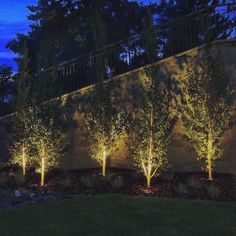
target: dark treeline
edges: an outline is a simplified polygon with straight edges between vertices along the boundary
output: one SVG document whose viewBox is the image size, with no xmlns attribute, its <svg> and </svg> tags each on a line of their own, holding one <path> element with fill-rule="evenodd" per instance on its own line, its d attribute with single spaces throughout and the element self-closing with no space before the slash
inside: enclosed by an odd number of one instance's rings
<svg viewBox="0 0 236 236">
<path fill-rule="evenodd" d="M 17 75 L 12 78 L 12 76 L 4 75 L 4 70 L 0 69 L 0 84 L 1 88 L 0 95 L 1 108 L 0 115 L 16 109 L 20 109 L 28 104 L 42 101 L 47 98 L 47 91 L 48 87 L 56 87 L 51 82 L 47 82 L 48 78 L 44 77 L 38 84 L 36 82 L 38 73 L 50 67 L 58 65 L 59 63 L 81 55 L 88 52 L 102 48 L 107 45 L 137 34 L 143 33 L 145 37 L 144 44 L 146 61 L 154 61 L 159 56 L 156 52 L 158 49 L 154 27 L 158 26 L 173 19 L 180 17 L 213 4 L 218 4 L 223 2 L 219 0 L 176 0 L 158 1 L 154 4 L 148 5 L 135 1 L 121 0 L 101 0 L 97 1 L 91 0 L 38 0 L 37 5 L 29 6 L 30 13 L 28 17 L 31 22 L 31 29 L 29 33 L 25 35 L 19 34 L 15 39 L 8 43 L 7 47 L 20 56 L 16 59 L 19 69 Z M 164 40 L 170 42 L 170 38 L 166 35 Z M 176 28 L 173 27 L 171 31 L 175 32 Z M 166 51 L 170 49 L 165 45 Z M 181 28 L 179 32 L 181 35 Z"/>
</svg>

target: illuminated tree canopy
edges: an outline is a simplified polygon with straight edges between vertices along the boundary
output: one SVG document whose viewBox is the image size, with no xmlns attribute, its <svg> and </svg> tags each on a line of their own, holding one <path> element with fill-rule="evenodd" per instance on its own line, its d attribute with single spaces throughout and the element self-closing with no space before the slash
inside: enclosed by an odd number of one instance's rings
<svg viewBox="0 0 236 236">
<path fill-rule="evenodd" d="M 63 141 L 63 136 L 59 128 L 55 125 L 55 121 L 51 115 L 47 116 L 42 112 L 42 108 L 36 107 L 30 107 L 23 110 L 16 113 L 16 114 L 13 118 L 14 122 L 14 126 L 11 132 L 11 141 L 10 150 L 12 158 L 12 163 L 20 165 L 22 167 L 23 175 L 27 174 L 26 173 L 26 169 L 30 167 L 35 168 L 37 173 L 38 171 L 41 175 L 41 186 L 43 186 L 45 182 L 45 175 L 50 169 L 58 166 L 58 159 L 62 153 L 62 150 L 64 146 Z"/>
<path fill-rule="evenodd" d="M 200 63 L 196 67 L 189 70 L 188 77 L 185 88 L 185 104 L 183 107 L 183 118 L 186 134 L 193 142 L 193 147 L 197 154 L 198 159 L 203 159 L 206 161 L 206 165 L 209 180 L 212 180 L 213 161 L 221 156 L 223 152 L 222 142 L 224 133 L 230 120 L 231 115 L 232 95 L 232 90 L 230 80 L 230 78 L 226 75 L 224 67 L 219 55 L 212 57 L 209 56 L 210 52 L 206 51 Z"/>
<path fill-rule="evenodd" d="M 120 89 L 119 85 L 114 81 L 109 81 L 109 82 L 101 84 L 96 85 L 94 89 L 87 97 L 84 103 L 86 115 L 87 128 L 86 139 L 89 152 L 92 158 L 96 160 L 102 167 L 102 173 L 105 177 L 106 173 L 106 162 L 107 160 L 117 148 L 116 142 L 120 137 L 122 131 L 122 127 L 121 116 L 119 110 L 119 102 L 117 98 L 121 97 L 120 96 Z"/>
<path fill-rule="evenodd" d="M 34 153 L 34 160 L 36 164 L 36 171 L 41 174 L 41 186 L 44 186 L 45 182 L 45 175 L 50 169 L 58 166 L 58 159 L 60 156 L 62 148 L 62 141 L 61 136 L 59 131 L 54 124 L 54 120 L 50 118 L 45 120 L 45 118 L 39 109 L 35 108 L 34 113 L 34 123 L 32 124 L 33 128 L 32 134 Z"/>
<path fill-rule="evenodd" d="M 163 169 L 167 162 L 167 149 L 171 135 L 171 130 L 175 120 L 175 112 L 171 111 L 171 79 L 167 75 L 162 75 L 158 69 L 154 69 L 146 72 L 146 77 L 141 78 L 141 83 L 136 86 L 132 86 L 130 93 L 132 97 L 131 99 L 132 105 L 132 111 L 130 111 L 126 121 L 128 137 L 127 138 L 127 144 L 129 151 L 129 156 L 143 172 L 147 181 L 147 187 L 150 187 L 151 181 L 152 178 Z"/>
<path fill-rule="evenodd" d="M 13 126 L 11 130 L 10 143 L 10 152 L 12 159 L 13 160 L 11 160 L 13 164 L 17 164 L 22 167 L 22 174 L 25 175 L 26 173 L 26 169 L 32 165 L 32 135 L 34 120 L 33 109 L 30 108 L 24 111 L 20 111 L 16 113 L 13 119 Z"/>
</svg>

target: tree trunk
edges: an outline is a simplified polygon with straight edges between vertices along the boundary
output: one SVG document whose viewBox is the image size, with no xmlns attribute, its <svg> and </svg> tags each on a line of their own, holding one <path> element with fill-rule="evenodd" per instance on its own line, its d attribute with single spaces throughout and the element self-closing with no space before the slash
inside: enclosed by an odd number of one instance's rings
<svg viewBox="0 0 236 236">
<path fill-rule="evenodd" d="M 212 160 L 213 159 L 209 158 L 208 163 L 208 178 L 211 182 L 213 180 L 212 171 Z"/>
<path fill-rule="evenodd" d="M 105 176 L 106 176 L 106 163 L 107 155 L 105 149 L 103 152 L 102 166 L 102 175 Z"/>
<path fill-rule="evenodd" d="M 207 164 L 208 174 L 208 178 L 209 180 L 213 180 L 212 173 L 212 165 L 213 149 L 213 140 L 212 129 L 211 125 L 210 125 L 208 133 L 208 137 L 207 152 Z"/>
<path fill-rule="evenodd" d="M 45 180 L 45 173 L 42 169 L 41 174 L 41 186 L 44 186 Z"/>
<path fill-rule="evenodd" d="M 41 167 L 41 186 L 44 186 L 45 182 L 45 155 L 44 144 L 42 148 L 42 152 Z"/>
<path fill-rule="evenodd" d="M 22 168 L 23 176 L 27 175 L 26 174 L 26 161 L 25 152 L 25 148 L 23 144 L 22 153 Z"/>
<path fill-rule="evenodd" d="M 103 159 L 102 164 L 102 175 L 105 176 L 106 176 L 106 159 Z"/>
<path fill-rule="evenodd" d="M 153 162 L 152 164 L 153 148 L 153 135 L 152 131 L 153 123 L 153 108 L 151 105 L 150 120 L 150 128 L 149 126 L 150 130 L 149 143 L 149 153 L 148 162 L 146 178 L 147 178 L 147 187 L 149 188 L 151 183 L 152 173 L 152 166 Z"/>
<path fill-rule="evenodd" d="M 151 184 L 151 175 L 149 172 L 146 177 L 147 188 L 150 188 Z"/>
<path fill-rule="evenodd" d="M 42 158 L 41 163 L 41 186 L 44 186 L 45 180 L 45 166 L 44 168 L 45 164 L 44 162 L 45 162 L 44 158 Z"/>
</svg>

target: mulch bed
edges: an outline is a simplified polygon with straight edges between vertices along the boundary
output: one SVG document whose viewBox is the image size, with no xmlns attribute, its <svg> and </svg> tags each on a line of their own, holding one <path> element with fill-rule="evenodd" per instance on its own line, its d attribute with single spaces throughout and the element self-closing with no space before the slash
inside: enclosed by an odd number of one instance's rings
<svg viewBox="0 0 236 236">
<path fill-rule="evenodd" d="M 163 174 L 163 175 L 152 179 L 152 188 L 147 188 L 144 176 L 142 174 L 132 170 L 111 168 L 107 170 L 107 177 L 103 178 L 100 169 L 89 169 L 65 171 L 57 170 L 52 171 L 47 175 L 45 188 L 54 191 L 62 191 L 71 194 L 92 194 L 90 195 L 105 193 L 119 193 L 131 195 L 142 195 L 164 197 L 181 197 L 195 199 L 212 199 L 222 201 L 236 201 L 236 183 L 235 179 L 232 175 L 216 173 L 213 181 L 208 181 L 206 173 L 169 173 Z M 25 186 L 27 188 L 40 188 L 35 184 L 40 182 L 39 177 L 35 173 L 31 173 Z M 219 194 L 211 196 L 208 192 L 207 189 L 211 184 L 219 190 Z M 112 184 L 116 178 L 121 178 L 123 183 L 122 185 L 117 187 Z M 90 180 L 92 186 L 88 186 L 80 182 L 82 177 Z M 197 180 L 200 186 L 196 187 L 188 183 L 192 180 L 191 179 Z M 70 183 L 64 184 L 66 178 Z M 180 188 L 184 185 L 184 191 Z"/>
<path fill-rule="evenodd" d="M 195 199 L 205 199 L 219 201 L 236 201 L 236 181 L 234 175 L 215 173 L 213 181 L 208 181 L 206 173 L 201 172 L 197 173 L 165 173 L 158 177 L 153 178 L 151 188 L 147 188 L 145 179 L 142 173 L 139 173 L 133 170 L 121 169 L 113 168 L 107 169 L 107 176 L 104 178 L 101 174 L 100 168 L 91 169 L 75 170 L 65 171 L 58 169 L 49 172 L 46 176 L 46 184 L 43 188 L 39 186 L 40 180 L 40 176 L 32 170 L 27 172 L 27 177 L 25 182 L 22 186 L 17 185 L 17 170 L 12 168 L 8 170 L 4 170 L 8 175 L 8 180 L 4 186 L 0 186 L 0 208 L 24 207 L 29 205 L 52 201 L 62 200 L 82 195 L 92 195 L 106 193 L 117 193 L 135 196 L 133 195 L 160 197 L 173 197 Z M 16 197 L 16 191 L 20 191 L 21 197 Z"/>
</svg>

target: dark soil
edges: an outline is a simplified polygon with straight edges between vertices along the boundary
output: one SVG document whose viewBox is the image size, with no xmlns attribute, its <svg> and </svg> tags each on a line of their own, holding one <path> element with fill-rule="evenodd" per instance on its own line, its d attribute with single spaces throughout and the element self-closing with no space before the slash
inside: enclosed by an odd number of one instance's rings
<svg viewBox="0 0 236 236">
<path fill-rule="evenodd" d="M 101 174 L 101 169 L 89 169 L 64 171 L 59 169 L 51 171 L 46 175 L 46 184 L 43 188 L 39 186 L 40 180 L 39 174 L 35 174 L 34 170 L 28 171 L 25 182 L 19 186 L 17 183 L 17 169 L 4 170 L 8 176 L 7 183 L 0 185 L 0 208 L 24 207 L 29 205 L 51 201 L 62 200 L 75 197 L 79 195 L 92 195 L 104 193 L 118 193 L 132 196 L 137 195 L 147 196 L 166 197 L 197 199 L 210 199 L 218 201 L 236 201 L 236 181 L 233 175 L 216 173 L 213 181 L 208 181 L 206 173 L 164 173 L 160 176 L 156 177 L 152 179 L 151 188 L 147 188 L 145 179 L 142 173 L 138 173 L 133 170 L 112 168 L 107 170 L 107 176 L 104 178 Z M 20 192 L 20 197 L 17 196 L 16 191 Z"/>
<path fill-rule="evenodd" d="M 47 182 L 45 188 L 55 191 L 63 191 L 72 194 L 89 194 L 112 193 L 119 193 L 131 195 L 142 195 L 168 197 L 180 197 L 196 199 L 211 199 L 223 201 L 236 201 L 236 183 L 235 178 L 231 175 L 227 174 L 215 173 L 213 181 L 208 181 L 206 173 L 201 172 L 197 173 L 165 173 L 158 177 L 153 178 L 151 188 L 147 188 L 145 179 L 142 173 L 137 173 L 136 171 L 124 169 L 116 169 L 114 168 L 107 170 L 107 177 L 103 178 L 100 169 L 89 169 L 65 171 L 59 170 L 55 170 L 48 173 L 46 181 Z M 32 176 L 28 180 L 25 187 L 28 188 L 37 188 L 36 183 L 39 183 L 39 177 L 32 173 Z M 213 195 L 207 191 L 209 186 L 212 186 L 218 189 L 219 193 Z M 117 187 L 112 184 L 116 178 L 122 179 L 123 184 Z M 84 185 L 81 181 L 81 177 L 88 179 L 92 182 L 91 186 Z M 201 186 L 194 186 L 189 183 L 192 179 L 196 180 Z M 69 180 L 70 183 L 65 185 L 64 183 L 64 179 Z M 184 186 L 185 191 L 182 191 L 180 185 Z"/>
</svg>

